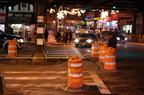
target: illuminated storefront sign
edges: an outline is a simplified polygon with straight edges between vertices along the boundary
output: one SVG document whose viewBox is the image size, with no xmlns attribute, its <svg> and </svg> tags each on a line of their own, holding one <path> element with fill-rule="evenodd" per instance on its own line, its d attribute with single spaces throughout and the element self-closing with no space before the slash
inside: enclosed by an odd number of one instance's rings
<svg viewBox="0 0 144 95">
<path fill-rule="evenodd" d="M 5 14 L 4 13 L 0 13 L 0 23 L 5 23 Z"/>
<path fill-rule="evenodd" d="M 100 20 L 102 18 L 98 17 L 96 18 L 93 19 L 95 20 Z"/>
<path fill-rule="evenodd" d="M 10 12 L 8 15 L 8 23 L 20 23 L 18 24 L 22 23 L 31 24 L 35 23 L 35 16 L 33 12 Z"/>
<path fill-rule="evenodd" d="M 112 20 L 115 20 L 119 18 L 119 13 L 114 13 L 116 14 L 112 14 L 114 15 L 108 19 Z"/>
<path fill-rule="evenodd" d="M 101 12 L 101 19 L 106 19 L 108 16 L 108 12 L 106 10 L 105 12 Z"/>
</svg>

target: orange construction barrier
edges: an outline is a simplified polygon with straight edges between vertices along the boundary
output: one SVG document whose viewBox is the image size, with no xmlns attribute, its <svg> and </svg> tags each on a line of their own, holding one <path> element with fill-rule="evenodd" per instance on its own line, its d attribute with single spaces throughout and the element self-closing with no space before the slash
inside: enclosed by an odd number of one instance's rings
<svg viewBox="0 0 144 95">
<path fill-rule="evenodd" d="M 104 65 L 104 69 L 109 70 L 115 70 L 116 68 L 116 49 L 111 47 L 109 47 L 106 51 L 106 56 Z"/>
<path fill-rule="evenodd" d="M 104 63 L 105 61 L 106 49 L 109 47 L 107 45 L 103 44 L 101 46 L 100 44 L 99 50 L 99 54 L 98 61 Z"/>
<path fill-rule="evenodd" d="M 77 56 L 73 57 L 68 60 L 68 85 L 67 83 L 68 87 L 73 88 L 79 88 L 83 86 L 83 80 L 82 65 L 82 59 L 81 59 Z"/>
<path fill-rule="evenodd" d="M 9 40 L 8 43 L 8 55 L 11 56 L 16 56 L 17 54 L 17 47 L 16 40 Z"/>
<path fill-rule="evenodd" d="M 98 42 L 94 41 L 96 42 L 92 43 L 91 53 L 91 57 L 98 57 L 99 46 Z"/>
</svg>

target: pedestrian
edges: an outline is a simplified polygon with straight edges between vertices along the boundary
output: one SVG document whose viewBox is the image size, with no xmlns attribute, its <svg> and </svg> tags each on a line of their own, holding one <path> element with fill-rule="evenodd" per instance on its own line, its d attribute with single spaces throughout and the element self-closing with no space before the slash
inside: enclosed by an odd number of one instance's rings
<svg viewBox="0 0 144 95">
<path fill-rule="evenodd" d="M 61 41 L 61 33 L 60 32 L 62 31 L 58 31 L 56 35 L 56 41 L 59 42 Z"/>
<path fill-rule="evenodd" d="M 71 30 L 69 30 L 69 43 L 71 43 L 73 38 L 73 36 L 72 38 L 73 34 Z"/>
<path fill-rule="evenodd" d="M 69 38 L 69 32 L 70 31 L 66 30 L 65 35 L 65 42 L 66 44 Z"/>
<path fill-rule="evenodd" d="M 14 35 L 13 29 L 10 25 L 8 28 L 8 33 L 12 35 Z"/>
<path fill-rule="evenodd" d="M 130 30 L 128 30 L 128 34 L 130 34 Z"/>
<path fill-rule="evenodd" d="M 33 29 L 32 34 L 32 41 L 35 42 L 36 42 L 37 34 L 37 29 L 35 29 L 37 28 Z"/>
<path fill-rule="evenodd" d="M 116 34 L 115 32 L 109 40 L 108 43 L 108 47 L 112 47 L 116 49 L 117 47 L 117 41 L 116 36 L 117 38 L 117 31 Z"/>
<path fill-rule="evenodd" d="M 62 41 L 65 42 L 66 42 L 66 31 L 64 31 L 62 35 Z"/>
<path fill-rule="evenodd" d="M 46 43 L 48 40 L 48 36 L 49 32 L 48 31 L 46 26 L 44 35 L 45 39 Z"/>
</svg>

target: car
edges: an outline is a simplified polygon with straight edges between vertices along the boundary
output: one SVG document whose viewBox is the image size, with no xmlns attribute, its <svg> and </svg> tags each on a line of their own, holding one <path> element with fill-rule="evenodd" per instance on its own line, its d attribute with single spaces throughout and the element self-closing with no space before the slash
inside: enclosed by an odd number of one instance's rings
<svg viewBox="0 0 144 95">
<path fill-rule="evenodd" d="M 10 40 L 14 40 L 15 39 L 17 43 L 17 48 L 19 49 L 24 47 L 25 46 L 25 42 L 23 38 L 24 37 L 22 37 L 18 35 L 11 35 L 4 32 L 0 30 L 0 48 L 2 48 L 6 50 L 7 52 L 8 50 L 8 41 Z"/>
<path fill-rule="evenodd" d="M 105 42 L 103 41 L 108 41 L 112 36 L 115 32 L 109 31 L 102 31 L 100 35 L 100 36 L 101 41 Z M 119 32 L 117 33 L 117 37 L 116 37 L 118 42 L 125 43 L 127 40 L 128 39 Z"/>
<path fill-rule="evenodd" d="M 97 36 L 95 34 L 83 33 L 81 34 L 80 34 L 77 36 L 76 37 L 74 40 L 75 46 L 77 47 L 81 46 L 84 47 L 88 46 L 86 47 L 91 47 L 93 42 L 96 41 L 98 41 Z"/>
<path fill-rule="evenodd" d="M 127 40 L 128 39 L 119 32 L 118 33 L 116 38 L 118 42 L 125 43 Z"/>
<path fill-rule="evenodd" d="M 114 34 L 110 31 L 101 31 L 100 34 L 100 38 L 104 43 L 104 41 L 108 41 L 112 36 Z"/>
</svg>

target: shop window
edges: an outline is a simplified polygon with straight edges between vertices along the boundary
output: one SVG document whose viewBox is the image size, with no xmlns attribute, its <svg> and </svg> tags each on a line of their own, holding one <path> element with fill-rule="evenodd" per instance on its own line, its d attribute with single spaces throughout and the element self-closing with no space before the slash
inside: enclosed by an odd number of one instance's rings
<svg viewBox="0 0 144 95">
<path fill-rule="evenodd" d="M 26 8 L 26 3 L 22 2 L 22 8 Z"/>
</svg>

